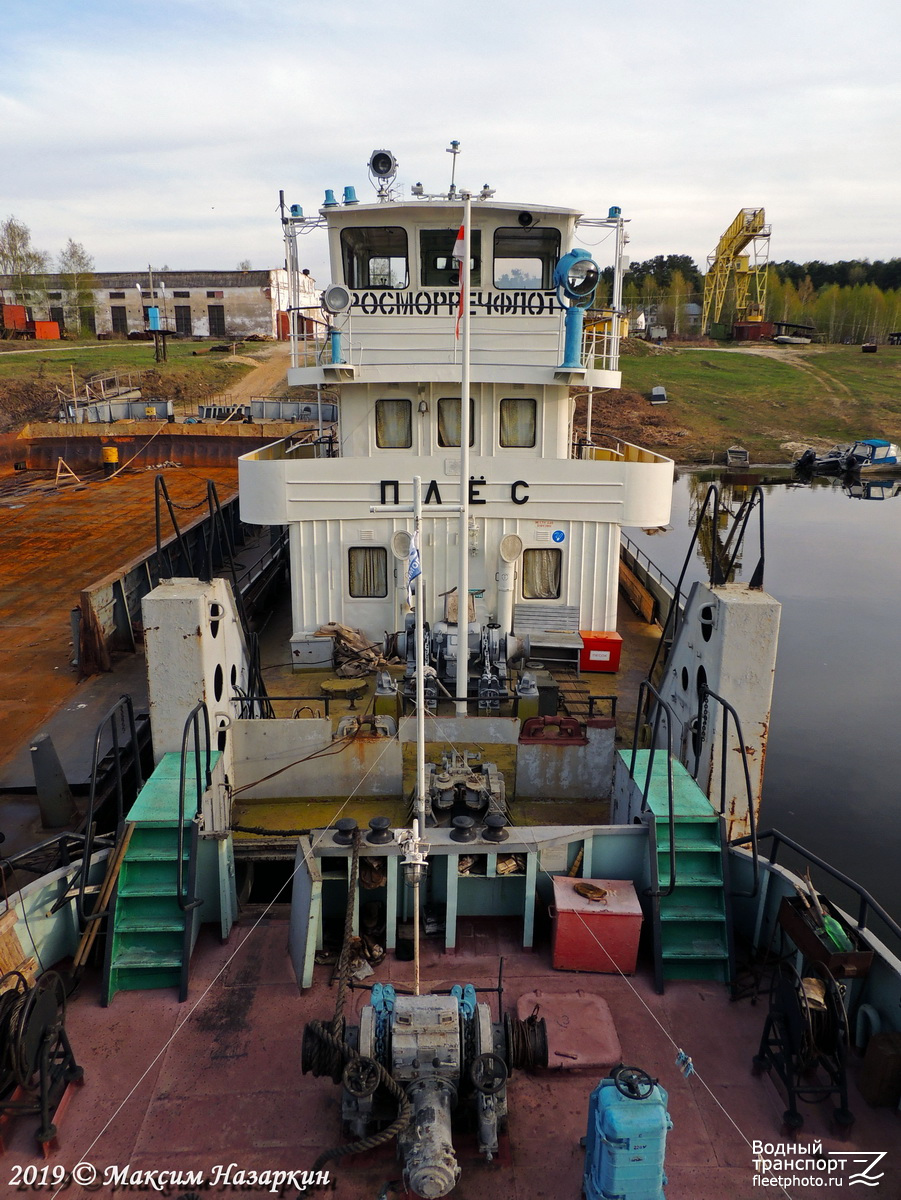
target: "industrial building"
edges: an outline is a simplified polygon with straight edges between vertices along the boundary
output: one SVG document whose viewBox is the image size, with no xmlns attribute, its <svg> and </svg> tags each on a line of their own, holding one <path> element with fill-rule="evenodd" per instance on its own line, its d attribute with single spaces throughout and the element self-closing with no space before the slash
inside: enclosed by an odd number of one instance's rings
<svg viewBox="0 0 901 1200">
<path fill-rule="evenodd" d="M 82 290 L 79 303 L 67 290 L 68 278 L 50 273 L 34 280 L 34 287 L 23 294 L 18 276 L 0 275 L 0 303 L 26 305 L 29 321 L 49 320 L 58 324 L 61 335 L 77 336 L 86 329 L 99 337 L 126 336 L 143 333 L 149 326 L 149 308 L 158 307 L 161 328 L 185 337 L 242 338 L 250 336 L 287 337 L 288 280 L 284 267 L 261 270 L 93 272 L 89 282 L 94 304 L 85 304 Z M 308 292 L 311 307 L 319 303 L 314 279 L 308 274 L 300 274 L 301 288 Z"/>
</svg>

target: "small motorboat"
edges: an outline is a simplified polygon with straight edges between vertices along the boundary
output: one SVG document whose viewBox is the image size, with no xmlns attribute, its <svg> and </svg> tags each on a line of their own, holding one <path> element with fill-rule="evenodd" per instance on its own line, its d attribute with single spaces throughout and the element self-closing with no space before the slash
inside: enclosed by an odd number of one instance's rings
<svg viewBox="0 0 901 1200">
<path fill-rule="evenodd" d="M 871 467 L 885 468 L 890 467 L 901 469 L 901 450 L 898 445 L 884 439 L 871 438 L 858 440 L 850 444 L 839 444 L 823 455 L 818 455 L 814 449 L 808 447 L 792 465 L 800 472 L 835 475 L 859 471 Z"/>
</svg>

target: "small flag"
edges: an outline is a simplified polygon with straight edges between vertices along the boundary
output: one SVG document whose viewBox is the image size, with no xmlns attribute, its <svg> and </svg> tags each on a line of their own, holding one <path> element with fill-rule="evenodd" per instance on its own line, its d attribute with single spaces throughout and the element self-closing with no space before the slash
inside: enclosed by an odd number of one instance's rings
<svg viewBox="0 0 901 1200">
<path fill-rule="evenodd" d="M 421 575 L 421 567 L 420 554 L 415 533 L 411 541 L 408 564 L 407 587 L 408 606 L 413 607 L 413 598 L 415 593 L 414 584 L 415 580 Z"/>
<path fill-rule="evenodd" d="M 460 322 L 462 318 L 464 301 L 462 265 L 465 257 L 464 251 L 465 229 L 461 223 L 452 253 L 452 260 L 457 262 L 460 266 L 460 288 L 457 317 L 455 327 L 455 338 L 459 341 L 460 333 Z"/>
</svg>

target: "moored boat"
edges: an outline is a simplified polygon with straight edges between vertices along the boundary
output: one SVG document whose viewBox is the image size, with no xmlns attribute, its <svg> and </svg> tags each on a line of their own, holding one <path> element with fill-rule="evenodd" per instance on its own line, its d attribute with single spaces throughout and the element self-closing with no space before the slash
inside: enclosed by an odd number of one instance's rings
<svg viewBox="0 0 901 1200">
<path fill-rule="evenodd" d="M 329 390 L 338 409 L 335 433 L 312 444 L 278 441 L 241 458 L 241 505 L 247 522 L 288 527 L 291 623 L 274 664 L 291 660 L 282 702 L 263 691 L 241 607 L 229 581 L 216 577 L 163 579 L 143 601 L 154 767 L 118 837 L 102 972 L 87 976 L 67 1021 L 86 1090 L 71 1102 L 62 1142 L 90 1162 L 196 1171 L 188 1186 L 272 1186 L 272 1172 L 337 1171 L 348 1195 L 388 1194 L 398 1173 L 416 1194 L 600 1194 L 623 1163 L 603 1157 L 610 1101 L 655 1128 L 655 1152 L 640 1163 L 645 1194 L 662 1194 L 665 1152 L 669 1200 L 720 1195 L 762 1173 L 752 1151 L 800 1128 L 805 1100 L 829 1101 L 804 1112 L 830 1155 L 878 1151 L 887 1127 L 866 1121 L 847 1054 L 850 1042 L 899 1031 L 901 965 L 867 925 L 882 912 L 860 888 L 855 918 L 808 890 L 776 858 L 786 839 L 756 829 L 780 608 L 763 590 L 763 554 L 748 583 L 725 583 L 763 496 L 755 493 L 704 582 L 673 596 L 658 668 L 643 673 L 629 728 L 601 702 L 627 672 L 619 663 L 621 524 L 666 525 L 673 468 L 669 459 L 611 436 L 585 445 L 572 435 L 572 392 L 617 387 L 623 214 L 585 221 L 574 209 L 496 202 L 490 194 L 396 195 L 392 154 L 378 150 L 369 161 L 378 196 L 372 205 L 329 193 L 315 217 L 284 210 L 289 267 L 296 270 L 299 235 L 326 229 L 333 277 L 323 298 L 332 326 L 325 344 L 295 339 L 289 382 Z M 72 872 L 38 879 L 13 900 L 21 935 L 46 965 L 76 952 L 84 921 L 71 906 Z M 576 243 L 579 229 L 613 233 L 612 291 L 599 300 L 600 265 Z M 342 676 L 335 666 L 339 643 L 376 662 L 368 678 Z M 824 943 L 826 916 L 846 930 L 852 951 Z M 360 1164 L 337 1148 L 343 1132 L 370 1155 Z M 271 895 L 290 906 L 290 917 L 272 929 Z M 714 491 L 703 507 L 719 537 L 721 512 Z M 826 1110 L 848 1138 L 837 1142 L 821 1123 Z M 812 978 L 825 1016 L 810 1017 Z M 752 1066 L 776 1080 L 735 1080 Z M 147 1082 L 110 1060 L 115 1048 Z"/>
</svg>

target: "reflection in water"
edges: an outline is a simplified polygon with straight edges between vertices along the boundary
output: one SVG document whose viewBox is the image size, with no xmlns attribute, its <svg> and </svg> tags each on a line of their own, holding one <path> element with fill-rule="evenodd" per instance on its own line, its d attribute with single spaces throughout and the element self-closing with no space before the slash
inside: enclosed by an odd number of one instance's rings
<svg viewBox="0 0 901 1200">
<path fill-rule="evenodd" d="M 736 512 L 748 491 L 759 484 L 765 495 L 766 574 L 762 585 L 783 605 L 762 816 L 763 827 L 779 828 L 864 885 L 896 918 L 901 917 L 901 824 L 897 812 L 901 757 L 897 700 L 901 639 L 896 602 L 901 593 L 901 557 L 898 553 L 898 507 L 890 504 L 847 504 L 845 499 L 892 498 L 901 493 L 901 478 L 889 482 L 864 479 L 844 486 L 841 479 L 815 479 L 805 485 L 787 470 L 685 473 L 675 483 L 671 530 L 649 537 L 639 530 L 625 531 L 672 580 L 678 578 L 701 503 L 710 483 L 722 479 L 724 500 Z M 686 578 L 686 591 L 693 580 L 709 578 L 710 556 L 698 542 Z M 750 536 L 745 548 L 744 578 L 758 560 Z M 711 545 L 727 536 L 719 529 L 710 531 Z"/>
</svg>

